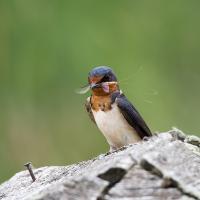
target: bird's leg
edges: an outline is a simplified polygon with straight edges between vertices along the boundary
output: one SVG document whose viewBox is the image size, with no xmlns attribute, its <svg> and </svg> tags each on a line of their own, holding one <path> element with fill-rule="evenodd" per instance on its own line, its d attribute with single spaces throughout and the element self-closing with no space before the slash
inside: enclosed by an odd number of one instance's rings
<svg viewBox="0 0 200 200">
<path fill-rule="evenodd" d="M 109 153 L 111 153 L 117 150 L 117 148 L 113 146 L 110 145 L 110 148 Z"/>
</svg>

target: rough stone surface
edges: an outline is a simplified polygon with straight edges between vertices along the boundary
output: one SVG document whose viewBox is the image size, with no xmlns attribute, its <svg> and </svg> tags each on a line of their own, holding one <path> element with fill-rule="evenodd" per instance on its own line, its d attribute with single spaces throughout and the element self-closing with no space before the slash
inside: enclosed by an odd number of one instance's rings
<svg viewBox="0 0 200 200">
<path fill-rule="evenodd" d="M 0 185 L 0 200 L 55 200 L 59 199 L 80 200 L 159 200 L 192 200 L 200 199 L 200 139 L 195 136 L 187 136 L 182 132 L 177 129 L 165 133 L 161 133 L 136 144 L 130 145 L 110 154 L 101 155 L 91 160 L 68 166 L 58 167 L 44 167 L 33 170 L 36 177 L 36 181 L 32 182 L 30 177 L 28 171 L 23 171 L 18 173 L 9 180 Z"/>
</svg>

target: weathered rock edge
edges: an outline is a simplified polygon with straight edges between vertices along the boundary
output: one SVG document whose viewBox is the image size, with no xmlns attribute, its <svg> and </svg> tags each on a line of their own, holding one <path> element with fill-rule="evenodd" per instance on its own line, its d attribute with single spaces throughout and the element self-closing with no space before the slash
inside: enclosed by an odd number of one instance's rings
<svg viewBox="0 0 200 200">
<path fill-rule="evenodd" d="M 101 155 L 93 159 L 69 166 L 57 167 L 53 166 L 34 169 L 34 173 L 37 179 L 34 183 L 31 180 L 28 171 L 23 171 L 18 173 L 0 186 L 0 200 L 55 200 L 59 199 L 76 200 L 82 199 L 89 200 L 108 200 L 112 199 L 117 200 L 161 200 L 172 199 L 189 200 L 200 199 L 200 138 L 193 136 L 187 136 L 177 129 L 174 129 L 165 133 L 161 133 L 141 142 L 123 148 L 110 154 Z"/>
</svg>

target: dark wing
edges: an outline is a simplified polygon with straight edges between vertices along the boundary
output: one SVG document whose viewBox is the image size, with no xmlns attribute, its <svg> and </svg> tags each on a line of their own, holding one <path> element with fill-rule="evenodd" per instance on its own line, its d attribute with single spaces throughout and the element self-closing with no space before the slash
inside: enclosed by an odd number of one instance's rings
<svg viewBox="0 0 200 200">
<path fill-rule="evenodd" d="M 96 124 L 93 114 L 91 108 L 91 102 L 90 101 L 91 97 L 88 97 L 85 104 L 85 107 L 88 113 L 91 120 Z"/>
<path fill-rule="evenodd" d="M 116 98 L 116 102 L 122 114 L 129 124 L 129 125 L 133 127 L 140 136 L 142 138 L 152 136 L 152 134 L 150 130 L 143 119 L 140 115 L 138 111 L 135 108 L 126 98 L 123 94 L 121 94 Z"/>
</svg>

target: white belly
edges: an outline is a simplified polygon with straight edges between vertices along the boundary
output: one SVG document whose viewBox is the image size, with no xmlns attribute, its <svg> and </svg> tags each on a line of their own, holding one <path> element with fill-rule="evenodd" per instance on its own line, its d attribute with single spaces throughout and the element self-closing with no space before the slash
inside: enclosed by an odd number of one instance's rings
<svg viewBox="0 0 200 200">
<path fill-rule="evenodd" d="M 92 110 L 96 123 L 98 127 L 104 135 L 108 142 L 111 147 L 117 148 L 121 147 L 125 145 L 131 144 L 141 140 L 140 138 L 133 128 L 128 123 L 121 113 L 117 105 L 114 103 L 111 110 L 105 112 L 100 110 L 96 112 L 97 111 Z"/>
</svg>

